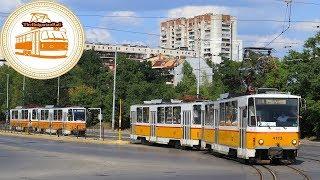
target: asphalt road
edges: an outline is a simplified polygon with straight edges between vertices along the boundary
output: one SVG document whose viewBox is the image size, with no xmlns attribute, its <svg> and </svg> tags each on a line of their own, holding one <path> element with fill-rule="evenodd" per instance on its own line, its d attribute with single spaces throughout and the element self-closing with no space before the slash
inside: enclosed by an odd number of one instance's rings
<svg viewBox="0 0 320 180">
<path fill-rule="evenodd" d="M 202 151 L 191 151 L 179 150 L 166 147 L 135 145 L 98 145 L 86 144 L 66 143 L 54 141 L 13 137 L 8 137 L 0 136 L 0 180 L 9 180 L 14 179 L 21 180 L 66 179 L 70 180 L 74 179 L 79 180 L 128 179 L 132 180 L 139 179 L 184 179 L 235 179 L 239 180 L 246 179 L 259 179 L 257 172 L 252 167 L 233 161 L 217 157 Z M 320 179 L 320 162 L 305 160 L 299 162 L 295 166 L 304 170 L 314 179 Z M 276 170 L 283 169 L 283 171 L 277 173 L 280 179 L 304 179 L 298 174 L 293 172 L 286 167 L 279 167 L 269 166 Z M 320 149 L 320 145 L 307 145 L 302 148 L 302 153 L 308 154 L 308 156 L 319 159 Z"/>
</svg>

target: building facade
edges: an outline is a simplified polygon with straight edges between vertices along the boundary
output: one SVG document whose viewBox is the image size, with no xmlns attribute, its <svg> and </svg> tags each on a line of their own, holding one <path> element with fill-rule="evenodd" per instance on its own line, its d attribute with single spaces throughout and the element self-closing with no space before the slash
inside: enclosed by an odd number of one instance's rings
<svg viewBox="0 0 320 180">
<path fill-rule="evenodd" d="M 118 45 L 102 44 L 86 43 L 85 49 L 88 50 L 92 49 L 98 52 L 99 53 L 101 58 L 104 59 L 108 60 L 112 60 L 114 59 L 114 55 L 116 51 L 120 54 L 124 54 L 125 55 L 129 58 L 133 60 L 137 60 L 142 61 L 152 57 L 154 57 L 160 54 L 169 56 L 177 58 L 190 57 L 197 57 L 197 53 L 195 51 L 189 50 L 181 50 L 177 49 L 175 50 L 171 49 L 155 48 L 151 48 L 146 46 L 130 45 Z"/>
<path fill-rule="evenodd" d="M 168 20 L 161 22 L 160 29 L 160 44 L 161 48 L 169 49 L 173 49 L 190 50 L 195 52 L 205 59 L 210 60 L 215 63 L 221 63 L 222 57 L 238 61 L 242 61 L 242 41 L 238 39 L 237 34 L 237 21 L 235 17 L 228 15 L 216 15 L 211 13 L 188 18 L 180 18 Z"/>
</svg>

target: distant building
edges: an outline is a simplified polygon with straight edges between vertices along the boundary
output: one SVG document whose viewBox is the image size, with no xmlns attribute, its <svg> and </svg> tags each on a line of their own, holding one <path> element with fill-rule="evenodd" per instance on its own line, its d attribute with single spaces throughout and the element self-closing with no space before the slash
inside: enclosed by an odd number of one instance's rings
<svg viewBox="0 0 320 180">
<path fill-rule="evenodd" d="M 101 58 L 107 61 L 113 61 L 115 52 L 116 51 L 120 54 L 126 55 L 128 57 L 133 60 L 143 61 L 149 58 L 154 57 L 160 54 L 166 55 L 179 58 L 186 57 L 195 57 L 197 56 L 196 52 L 192 51 L 184 50 L 177 50 L 158 48 L 151 48 L 146 46 L 134 45 L 126 44 L 122 45 L 100 44 L 90 43 L 86 43 L 85 49 L 88 50 L 92 49 L 98 52 L 99 53 Z"/>
<path fill-rule="evenodd" d="M 230 59 L 237 61 L 242 61 L 242 41 L 238 39 L 237 34 L 237 21 L 235 17 L 230 15 L 214 14 L 210 13 L 206 14 L 197 16 L 190 18 L 180 18 L 168 20 L 161 22 L 160 27 L 160 47 L 168 49 L 181 49 L 194 51 L 198 54 L 200 52 L 201 57 L 210 60 L 215 63 L 221 63 L 221 56 Z"/>
<path fill-rule="evenodd" d="M 166 84 L 174 84 L 174 80 L 175 76 L 174 71 L 175 67 L 179 66 L 180 64 L 184 62 L 184 59 L 180 58 L 176 58 L 165 55 L 160 54 L 156 56 L 151 58 L 145 59 L 151 63 L 153 69 L 158 69 L 162 70 L 163 76 L 166 77 L 167 81 Z"/>
<path fill-rule="evenodd" d="M 175 86 L 182 80 L 183 76 L 183 66 L 185 62 L 189 63 L 193 70 L 193 73 L 196 77 L 198 83 L 199 73 L 199 58 L 187 58 L 185 61 L 176 67 L 175 67 L 173 72 L 174 74 L 174 83 L 173 83 Z M 200 59 L 200 85 L 202 85 L 207 82 L 210 83 L 212 83 L 212 77 L 213 73 L 212 72 L 212 68 L 210 68 L 204 59 Z"/>
</svg>

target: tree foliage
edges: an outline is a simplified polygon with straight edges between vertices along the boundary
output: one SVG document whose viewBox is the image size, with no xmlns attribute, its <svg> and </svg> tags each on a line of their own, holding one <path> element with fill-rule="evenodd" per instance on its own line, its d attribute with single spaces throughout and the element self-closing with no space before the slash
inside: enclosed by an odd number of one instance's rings
<svg viewBox="0 0 320 180">
<path fill-rule="evenodd" d="M 197 80 L 195 75 L 193 72 L 191 65 L 187 62 L 185 61 L 182 68 L 182 72 L 183 76 L 181 81 L 177 84 L 176 91 L 179 95 L 181 97 L 187 95 L 196 95 L 197 91 L 197 86 L 196 88 Z"/>
</svg>

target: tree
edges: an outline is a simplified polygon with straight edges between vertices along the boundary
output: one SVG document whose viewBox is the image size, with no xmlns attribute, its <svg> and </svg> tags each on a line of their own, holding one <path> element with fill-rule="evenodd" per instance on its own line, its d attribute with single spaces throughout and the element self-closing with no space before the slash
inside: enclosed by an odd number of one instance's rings
<svg viewBox="0 0 320 180">
<path fill-rule="evenodd" d="M 320 105 L 320 69 L 319 71 L 320 63 L 320 32 L 315 35 L 315 36 L 308 39 L 305 43 L 304 48 L 302 52 L 290 51 L 288 55 L 284 59 L 284 63 L 288 69 L 288 73 L 287 90 L 293 93 L 301 96 L 307 100 L 307 108 L 304 112 L 302 109 L 302 118 L 300 122 L 302 134 L 309 136 L 314 135 L 320 138 L 320 123 L 319 119 Z"/>
<path fill-rule="evenodd" d="M 197 87 L 196 88 L 197 82 L 195 81 L 197 81 L 196 77 L 193 72 L 192 68 L 189 63 L 185 61 L 183 65 L 182 72 L 183 76 L 181 81 L 177 84 L 176 91 L 181 97 L 187 95 L 196 95 L 196 91 Z"/>
</svg>

